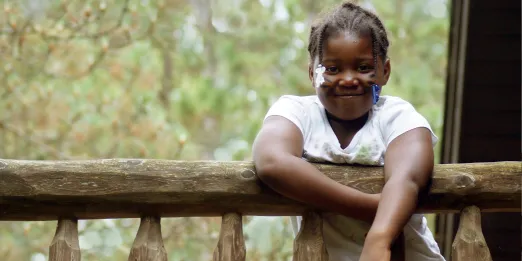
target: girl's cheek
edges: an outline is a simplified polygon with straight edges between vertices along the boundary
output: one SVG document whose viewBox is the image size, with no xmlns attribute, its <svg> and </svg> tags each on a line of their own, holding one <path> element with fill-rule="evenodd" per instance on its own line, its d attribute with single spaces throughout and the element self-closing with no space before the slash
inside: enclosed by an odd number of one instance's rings
<svg viewBox="0 0 522 261">
<path fill-rule="evenodd" d="M 368 82 L 374 83 L 377 79 L 375 73 L 374 74 L 373 72 L 368 74 L 362 75 L 361 76 L 361 80 L 365 83 L 370 83 Z"/>
<path fill-rule="evenodd" d="M 325 73 L 324 75 L 323 73 L 324 83 L 322 84 L 327 85 L 332 85 L 336 80 L 335 76 L 331 75 L 329 75 Z"/>
</svg>

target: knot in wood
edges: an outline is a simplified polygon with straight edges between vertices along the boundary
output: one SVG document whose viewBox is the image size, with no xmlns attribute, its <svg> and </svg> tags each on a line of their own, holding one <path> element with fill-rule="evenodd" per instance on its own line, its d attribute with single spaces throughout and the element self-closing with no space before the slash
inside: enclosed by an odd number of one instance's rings
<svg viewBox="0 0 522 261">
<path fill-rule="evenodd" d="M 471 176 L 470 175 L 461 173 L 462 174 L 460 174 L 454 178 L 454 183 L 457 188 L 463 188 L 474 187 L 475 185 L 475 179 Z"/>
<path fill-rule="evenodd" d="M 246 169 L 241 172 L 241 177 L 249 179 L 254 177 L 255 175 L 254 171 L 249 169 Z"/>
<path fill-rule="evenodd" d="M 136 166 L 142 164 L 143 162 L 143 160 L 135 159 L 131 159 L 129 160 L 125 160 L 121 162 L 123 163 L 128 167 Z"/>
</svg>

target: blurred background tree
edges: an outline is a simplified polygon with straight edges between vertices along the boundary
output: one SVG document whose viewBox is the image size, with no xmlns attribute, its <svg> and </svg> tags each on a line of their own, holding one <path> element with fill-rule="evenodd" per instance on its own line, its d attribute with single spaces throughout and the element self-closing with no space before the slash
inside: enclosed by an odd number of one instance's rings
<svg viewBox="0 0 522 261">
<path fill-rule="evenodd" d="M 74 0 L 0 0 L 0 158 L 53 160 L 58 159 L 129 158 L 148 158 L 190 160 L 250 160 L 252 142 L 270 105 L 282 94 L 309 95 L 315 93 L 307 77 L 307 44 L 310 24 L 320 12 L 339 1 L 289 0 L 156 0 Z M 383 19 L 391 41 L 390 55 L 393 71 L 391 79 L 383 94 L 396 95 L 410 101 L 429 121 L 440 138 L 442 131 L 446 61 L 449 25 L 448 0 L 359 0 L 360 4 L 374 11 Z M 194 218 L 163 218 L 163 235 L 170 260 L 210 260 L 219 232 L 220 218 Z M 79 221 L 80 242 L 83 260 L 126 260 L 139 223 L 137 219 L 108 220 Z M 4 261 L 46 261 L 56 222 L 0 222 L 0 255 Z M 247 260 L 289 260 L 292 252 L 292 234 L 287 217 L 245 217 L 244 228 L 247 246 Z"/>
</svg>

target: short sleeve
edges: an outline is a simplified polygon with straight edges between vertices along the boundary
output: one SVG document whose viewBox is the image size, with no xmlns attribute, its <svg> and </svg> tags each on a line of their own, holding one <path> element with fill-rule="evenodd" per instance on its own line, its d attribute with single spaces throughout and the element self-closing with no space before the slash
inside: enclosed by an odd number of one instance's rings
<svg viewBox="0 0 522 261">
<path fill-rule="evenodd" d="M 308 125 L 307 114 L 303 103 L 298 96 L 285 95 L 279 98 L 271 107 L 265 116 L 264 120 L 270 116 L 281 116 L 289 120 L 297 126 L 303 135 L 303 137 L 306 137 L 305 130 Z"/>
<path fill-rule="evenodd" d="M 415 109 L 410 103 L 399 99 L 400 100 L 391 101 L 382 108 L 380 122 L 384 140 L 386 147 L 398 136 L 410 130 L 421 127 L 429 129 L 432 135 L 432 145 L 435 146 L 438 141 L 437 137 L 434 133 L 428 121 L 419 113 Z"/>
</svg>

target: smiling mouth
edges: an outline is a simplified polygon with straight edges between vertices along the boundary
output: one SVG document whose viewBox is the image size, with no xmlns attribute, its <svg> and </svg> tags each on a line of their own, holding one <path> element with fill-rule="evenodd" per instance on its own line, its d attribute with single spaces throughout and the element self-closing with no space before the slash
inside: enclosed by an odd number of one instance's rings
<svg viewBox="0 0 522 261">
<path fill-rule="evenodd" d="M 355 97 L 365 95 L 363 94 L 342 94 L 340 95 L 335 95 L 335 97 L 342 97 L 340 98 L 345 97 Z"/>
</svg>

